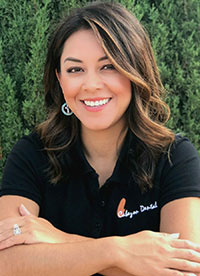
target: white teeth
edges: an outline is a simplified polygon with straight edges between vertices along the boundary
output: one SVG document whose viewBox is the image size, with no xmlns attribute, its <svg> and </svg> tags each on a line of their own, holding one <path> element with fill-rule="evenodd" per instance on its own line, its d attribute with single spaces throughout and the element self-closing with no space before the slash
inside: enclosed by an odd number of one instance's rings
<svg viewBox="0 0 200 276">
<path fill-rule="evenodd" d="M 88 100 L 84 101 L 84 103 L 85 105 L 93 107 L 94 106 L 100 106 L 105 104 L 108 103 L 109 99 L 103 99 L 105 100 L 95 101 L 86 101 Z"/>
</svg>

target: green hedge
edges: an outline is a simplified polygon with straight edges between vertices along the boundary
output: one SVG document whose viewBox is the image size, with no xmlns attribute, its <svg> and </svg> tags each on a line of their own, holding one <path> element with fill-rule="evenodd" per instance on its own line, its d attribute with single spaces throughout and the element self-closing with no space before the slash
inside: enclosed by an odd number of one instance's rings
<svg viewBox="0 0 200 276">
<path fill-rule="evenodd" d="M 0 142 L 2 156 L 0 166 L 0 177 L 7 156 L 11 148 L 22 135 L 28 134 L 33 127 L 45 118 L 45 110 L 43 102 L 42 74 L 44 61 L 46 53 L 48 36 L 56 21 L 71 8 L 83 5 L 90 1 L 44 0 L 0 0 L 0 20 L 1 24 L 0 33 L 0 104 L 1 108 L 0 121 Z M 176 132 L 180 132 L 189 137 L 200 153 L 200 150 L 200 29 L 200 7 L 199 0 L 142 0 L 138 1 L 130 0 L 119 0 L 119 2 L 135 13 L 137 17 L 143 24 L 149 33 L 155 53 L 163 82 L 168 92 L 166 101 L 170 104 L 171 112 L 171 118 L 167 125 Z"/>
</svg>

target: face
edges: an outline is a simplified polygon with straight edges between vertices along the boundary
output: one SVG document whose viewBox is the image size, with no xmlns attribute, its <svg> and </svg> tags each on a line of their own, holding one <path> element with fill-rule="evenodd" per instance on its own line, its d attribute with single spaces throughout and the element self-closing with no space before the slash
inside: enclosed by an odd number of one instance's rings
<svg viewBox="0 0 200 276">
<path fill-rule="evenodd" d="M 92 30 L 79 30 L 71 35 L 66 41 L 65 43 L 60 62 L 61 70 L 57 76 L 65 99 L 69 107 L 80 121 L 83 128 L 93 130 L 103 130 L 114 127 L 122 128 L 125 124 L 124 114 L 131 100 L 131 85 L 130 80 L 117 71 L 106 56 L 104 51 L 95 36 Z"/>
</svg>

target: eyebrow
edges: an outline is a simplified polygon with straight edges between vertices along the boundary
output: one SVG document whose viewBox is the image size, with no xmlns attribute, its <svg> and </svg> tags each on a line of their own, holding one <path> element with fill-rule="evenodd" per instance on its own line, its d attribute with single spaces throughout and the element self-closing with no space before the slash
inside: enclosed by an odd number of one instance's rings
<svg viewBox="0 0 200 276">
<path fill-rule="evenodd" d="M 64 63 L 67 61 L 78 62 L 79 63 L 83 63 L 83 61 L 82 60 L 71 57 L 67 57 L 64 61 Z M 98 61 L 102 61 L 108 59 L 108 57 L 106 56 L 104 56 L 100 58 L 99 57 Z"/>
</svg>

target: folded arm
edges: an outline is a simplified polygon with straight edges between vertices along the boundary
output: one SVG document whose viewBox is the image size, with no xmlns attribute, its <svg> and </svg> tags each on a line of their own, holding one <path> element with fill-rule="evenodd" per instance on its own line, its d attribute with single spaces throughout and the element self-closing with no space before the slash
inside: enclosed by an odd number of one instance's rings
<svg viewBox="0 0 200 276">
<path fill-rule="evenodd" d="M 65 233 L 54 227 L 47 221 L 37 217 L 39 213 L 39 206 L 33 201 L 23 197 L 17 196 L 5 196 L 0 199 L 1 212 L 0 215 L 0 270 L 3 271 L 6 276 L 13 275 L 53 275 L 56 269 L 56 275 L 66 275 L 66 271 L 72 275 L 90 275 L 88 270 L 84 271 L 81 266 L 82 262 L 86 270 L 93 267 L 94 270 L 91 274 L 98 272 L 106 276 L 130 276 L 132 275 L 117 268 L 110 268 L 106 269 L 102 262 L 105 257 L 106 257 L 106 264 L 109 259 L 107 256 L 109 250 L 108 245 L 104 245 L 102 248 L 107 251 L 100 257 L 101 252 L 98 247 L 98 242 L 103 243 L 105 240 L 96 240 L 82 236 Z M 22 235 L 13 237 L 13 231 L 12 227 L 17 222 L 22 230 Z M 20 207 L 22 202 L 30 212 L 32 216 L 28 216 L 23 207 Z M 74 266 L 73 261 L 80 264 L 80 266 L 76 265 L 76 270 L 69 270 Z M 92 266 L 92 259 L 97 265 L 99 262 L 99 266 Z M 95 246 L 99 249 L 95 253 Z M 108 256 L 114 258 L 113 253 Z M 89 252 L 90 245 L 93 249 Z M 84 243 L 84 245 L 80 242 L 86 242 L 86 241 L 90 243 Z M 98 258 L 94 260 L 94 254 Z M 89 264 L 87 269 L 87 260 Z M 12 206 L 12 208 L 8 208 L 8 206 Z M 10 264 L 17 264 L 11 266 Z"/>
<path fill-rule="evenodd" d="M 46 221 L 39 218 L 29 218 L 22 223 L 22 231 L 27 234 L 27 238 L 20 244 L 0 251 L 0 269 L 2 274 L 8 276 L 14 275 L 16 276 L 31 275 L 52 275 L 63 276 L 67 274 L 71 276 L 76 275 L 88 276 L 96 273 L 100 273 L 107 276 L 126 276 L 133 275 L 142 276 L 146 275 L 153 276 L 157 275 L 174 276 L 172 275 L 188 276 L 190 272 L 200 273 L 200 245 L 196 243 L 191 243 L 188 239 L 199 243 L 199 222 L 195 221 L 196 211 L 193 211 L 200 208 L 200 201 L 196 198 L 188 198 L 174 201 L 163 207 L 161 214 L 161 231 L 170 233 L 179 232 L 183 239 L 179 239 L 169 234 L 163 233 L 157 233 L 150 231 L 145 231 L 135 234 L 123 237 L 112 237 L 97 239 L 90 239 L 74 235 L 69 235 L 58 230 L 54 231 L 51 225 Z M 23 221 L 23 218 L 17 217 L 17 213 L 21 198 L 20 197 L 12 198 L 12 205 L 9 201 L 12 197 L 4 197 L 0 199 L 0 210 L 7 212 L 7 219 L 0 222 L 1 235 L 3 235 L 11 229 L 14 222 L 19 219 Z M 28 200 L 24 200 L 23 203 L 35 216 L 38 214 L 38 207 Z M 29 226 L 34 224 L 34 231 L 28 231 Z M 5 211 L 9 205 L 14 207 L 9 211 Z M 19 237 L 23 237 L 23 233 L 17 237 L 13 235 L 13 240 Z M 172 213 L 174 214 L 173 219 L 169 219 Z M 8 225 L 8 231 L 4 230 Z M 182 217 L 186 215 L 186 220 Z M 30 219 L 31 223 L 27 223 Z M 191 222 L 192 226 L 188 226 Z M 47 240 L 43 241 L 47 236 Z"/>
</svg>

